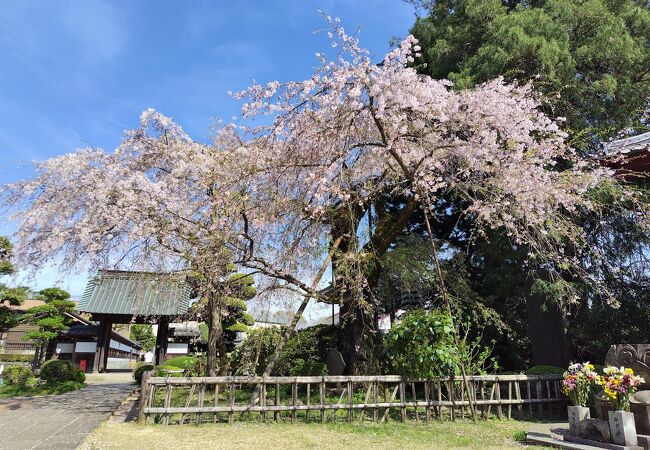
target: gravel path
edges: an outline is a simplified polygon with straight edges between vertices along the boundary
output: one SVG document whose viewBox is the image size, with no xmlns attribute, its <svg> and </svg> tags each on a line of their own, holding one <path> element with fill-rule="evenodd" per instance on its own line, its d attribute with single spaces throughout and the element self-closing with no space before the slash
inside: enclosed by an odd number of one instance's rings
<svg viewBox="0 0 650 450">
<path fill-rule="evenodd" d="M 74 449 L 82 442 L 84 438 L 113 413 L 121 403 L 134 389 L 134 385 L 130 383 L 116 383 L 89 385 L 80 390 L 56 396 L 48 396 L 29 398 L 0 399 L 0 450 L 38 449 Z"/>
</svg>

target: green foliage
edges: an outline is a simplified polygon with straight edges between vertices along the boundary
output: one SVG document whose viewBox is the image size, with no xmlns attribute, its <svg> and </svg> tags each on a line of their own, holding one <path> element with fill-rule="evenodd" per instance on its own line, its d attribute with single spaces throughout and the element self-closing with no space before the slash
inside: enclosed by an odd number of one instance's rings
<svg viewBox="0 0 650 450">
<path fill-rule="evenodd" d="M 217 334 L 215 348 L 208 348 L 208 354 L 216 366 L 216 353 L 222 353 L 226 355 L 234 350 L 237 332 L 247 332 L 254 323 L 254 319 L 247 311 L 247 301 L 253 298 L 256 294 L 256 290 L 253 285 L 255 280 L 252 276 L 234 272 L 237 266 L 231 265 L 228 270 L 233 271 L 217 290 L 220 294 L 210 298 L 203 298 L 194 304 L 192 315 L 203 319 L 206 323 L 199 324 L 202 343 L 208 343 L 211 333 Z M 205 280 L 197 273 L 192 282 L 199 285 Z M 227 356 L 218 358 L 225 371 L 227 363 Z"/>
<path fill-rule="evenodd" d="M 607 0 L 549 0 L 534 2 L 522 1 L 514 8 L 497 0 L 442 0 L 426 3 L 429 14 L 416 20 L 411 32 L 420 40 L 422 48 L 422 70 L 435 78 L 449 78 L 461 89 L 499 76 L 531 83 L 550 98 L 549 111 L 554 115 L 568 117 L 567 129 L 573 132 L 574 142 L 585 145 L 614 136 L 618 131 L 630 127 L 642 131 L 647 128 L 647 111 L 650 95 L 650 78 L 646 70 L 650 65 L 650 47 L 647 42 L 650 31 L 650 10 L 646 4 L 632 0 L 611 1 Z"/>
<path fill-rule="evenodd" d="M 78 390 L 84 387 L 84 383 L 73 381 L 68 381 L 60 383 L 50 384 L 44 384 L 32 383 L 33 379 L 24 386 L 13 385 L 9 386 L 0 386 L 0 398 L 15 397 L 19 396 L 24 397 L 48 395 L 59 395 L 68 392 Z"/>
<path fill-rule="evenodd" d="M 45 298 L 46 304 L 32 308 L 23 316 L 22 321 L 28 323 L 36 325 L 39 329 L 30 331 L 26 333 L 24 339 L 32 341 L 42 346 L 46 345 L 50 340 L 56 338 L 58 334 L 68 329 L 70 320 L 66 313 L 73 311 L 76 306 L 74 302 L 67 300 L 65 296 L 69 297 L 68 293 L 57 288 L 53 288 L 41 291 L 41 295 Z"/>
<path fill-rule="evenodd" d="M 48 384 L 59 383 L 70 381 L 81 383 L 85 382 L 85 374 L 78 366 L 71 361 L 56 359 L 47 361 L 41 366 L 39 377 Z"/>
<path fill-rule="evenodd" d="M 164 362 L 164 366 L 171 366 L 180 368 L 185 370 L 184 375 L 187 376 L 202 376 L 205 372 L 206 362 L 205 357 L 187 356 L 181 356 L 177 357 L 171 358 Z"/>
<path fill-rule="evenodd" d="M 11 328 L 15 326 L 19 323 L 19 318 L 15 311 L 5 306 L 0 306 L 0 330 L 5 330 Z"/>
<path fill-rule="evenodd" d="M 2 375 L 4 382 L 8 385 L 25 386 L 28 382 L 34 375 L 30 368 L 22 366 L 12 366 L 7 368 L 3 371 Z"/>
<path fill-rule="evenodd" d="M 143 364 L 136 366 L 136 367 L 133 373 L 133 377 L 137 384 L 141 384 L 144 373 L 153 370 L 155 366 L 151 364 Z"/>
<path fill-rule="evenodd" d="M 280 340 L 281 334 L 281 329 L 274 327 L 258 328 L 249 330 L 246 337 L 239 346 L 237 346 L 231 355 L 231 366 L 236 375 L 254 376 L 262 373 L 268 361 L 272 355 Z"/>
<path fill-rule="evenodd" d="M 331 325 L 318 325 L 299 330 L 291 335 L 274 370 L 273 375 L 280 376 L 302 376 L 327 374 L 325 359 L 328 351 L 336 347 L 339 337 L 339 328 Z M 282 329 L 277 327 L 251 329 L 244 340 L 231 355 L 231 365 L 237 375 L 245 375 L 249 376 L 261 374 L 272 356 L 280 340 Z"/>
<path fill-rule="evenodd" d="M 24 286 L 12 287 L 8 287 L 0 283 L 0 302 L 5 302 L 11 305 L 21 305 L 27 297 L 29 293 L 29 288 Z"/>
<path fill-rule="evenodd" d="M 458 352 L 454 342 L 454 326 L 451 317 L 445 313 L 435 310 L 428 312 L 421 310 L 415 310 L 406 314 L 400 323 L 393 326 L 387 335 L 385 341 L 385 352 L 391 369 L 401 375 L 414 378 L 423 378 L 455 374 Z"/>
<path fill-rule="evenodd" d="M 198 325 L 201 335 L 201 342 L 206 343 L 208 342 L 209 329 L 206 323 L 199 323 Z"/>
<path fill-rule="evenodd" d="M 153 335 L 152 326 L 147 324 L 132 324 L 130 331 L 130 339 L 131 339 L 140 343 L 144 352 L 149 352 L 155 347 L 156 337 Z"/>
<path fill-rule="evenodd" d="M 13 247 L 9 239 L 3 236 L 0 236 L 0 275 L 9 275 L 14 273 L 15 269 L 13 265 L 10 260 L 11 253 Z"/>
<path fill-rule="evenodd" d="M 18 317 L 17 313 L 4 305 L 2 303 L 7 303 L 10 305 L 21 305 L 29 292 L 28 288 L 22 286 L 18 287 L 10 287 L 0 282 L 0 332 L 13 327 L 18 324 Z M 6 237 L 0 236 L 0 276 L 6 276 L 14 273 L 15 269 L 10 259 L 11 258 L 12 244 Z"/>
<path fill-rule="evenodd" d="M 33 356 L 30 354 L 18 354 L 4 353 L 0 353 L 0 361 L 3 362 L 29 362 L 33 360 Z"/>
<path fill-rule="evenodd" d="M 485 373 L 492 349 L 481 344 L 481 338 L 471 341 L 466 336 L 460 340 L 458 347 L 455 343 L 453 319 L 446 313 L 438 310 L 427 311 L 420 309 L 416 309 L 405 314 L 400 323 L 393 326 L 384 339 L 384 351 L 387 364 L 386 371 L 413 378 L 428 378 L 438 376 L 460 375 L 460 362 L 464 363 L 466 370 L 468 374 L 480 374 Z"/>
<path fill-rule="evenodd" d="M 70 294 L 66 291 L 60 288 L 56 287 L 49 287 L 51 288 L 46 288 L 38 292 L 37 298 L 44 301 L 48 303 L 55 301 L 64 301 L 70 299 Z"/>
<path fill-rule="evenodd" d="M 291 335 L 277 364 L 274 373 L 279 376 L 310 376 L 327 375 L 327 367 L 325 361 L 328 351 L 337 347 L 340 331 L 338 327 L 330 325 L 317 325 L 315 326 L 306 328 L 299 330 Z"/>
<path fill-rule="evenodd" d="M 525 371 L 525 374 L 530 375 L 538 375 L 559 374 L 563 374 L 567 369 L 555 366 L 545 365 L 537 365 L 529 368 Z"/>
</svg>

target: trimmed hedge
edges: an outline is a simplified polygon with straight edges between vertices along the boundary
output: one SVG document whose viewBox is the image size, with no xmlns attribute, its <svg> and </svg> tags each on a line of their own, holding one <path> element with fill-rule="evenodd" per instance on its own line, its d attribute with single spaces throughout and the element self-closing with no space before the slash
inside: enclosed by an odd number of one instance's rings
<svg viewBox="0 0 650 450">
<path fill-rule="evenodd" d="M 0 354 L 0 361 L 5 362 L 30 362 L 34 359 L 34 355 L 26 354 Z"/>
<path fill-rule="evenodd" d="M 71 361 L 65 360 L 49 360 L 42 365 L 39 376 L 44 381 L 49 384 L 71 381 L 82 383 L 85 381 L 85 373 L 75 364 Z"/>
<path fill-rule="evenodd" d="M 30 368 L 22 366 L 13 366 L 5 369 L 2 375 L 4 381 L 7 385 L 20 386 L 26 386 L 29 380 L 34 377 L 34 373 L 32 372 Z"/>
<path fill-rule="evenodd" d="M 133 377 L 137 384 L 141 384 L 142 380 L 142 376 L 143 377 L 145 372 L 150 371 L 154 369 L 154 365 L 145 363 L 140 365 L 136 367 L 133 373 Z"/>
<path fill-rule="evenodd" d="M 537 365 L 531 367 L 525 371 L 525 374 L 530 375 L 561 375 L 567 370 L 560 367 L 548 365 Z"/>
<path fill-rule="evenodd" d="M 171 366 L 181 368 L 185 370 L 185 376 L 201 376 L 205 374 L 207 362 L 206 357 L 201 357 L 186 355 L 188 356 L 180 356 L 168 359 L 161 365 L 166 366 Z"/>
<path fill-rule="evenodd" d="M 166 376 L 175 377 L 179 377 L 183 376 L 184 372 L 183 368 L 173 366 L 165 364 L 166 365 L 158 366 L 156 369 L 157 376 L 162 377 L 168 377 Z M 172 371 L 171 373 L 168 371 Z"/>
<path fill-rule="evenodd" d="M 184 369 L 189 369 L 198 362 L 198 358 L 193 356 L 180 356 L 172 358 L 165 360 L 163 366 L 171 366 L 178 367 Z"/>
</svg>

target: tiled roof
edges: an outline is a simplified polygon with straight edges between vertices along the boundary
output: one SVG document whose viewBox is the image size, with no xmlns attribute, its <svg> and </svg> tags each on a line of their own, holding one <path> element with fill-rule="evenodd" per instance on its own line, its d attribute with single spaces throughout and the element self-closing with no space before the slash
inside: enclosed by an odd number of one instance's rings
<svg viewBox="0 0 650 450">
<path fill-rule="evenodd" d="M 166 315 L 171 316 L 184 314 L 188 311 L 190 296 L 190 287 L 186 279 L 186 273 L 182 272 L 162 273 L 103 270 L 90 280 L 79 303 L 79 311 L 89 313 L 117 314 L 149 316 L 157 316 Z"/>
<path fill-rule="evenodd" d="M 603 150 L 606 155 L 627 154 L 645 150 L 646 151 L 650 150 L 650 132 L 642 134 L 627 138 L 613 141 L 605 144 L 604 143 Z"/>
<path fill-rule="evenodd" d="M 31 299 L 26 299 L 19 305 L 12 305 L 7 302 L 0 302 L 0 305 L 7 307 L 10 309 L 23 312 L 37 306 L 41 306 L 45 304 L 45 302 L 41 300 Z"/>
</svg>

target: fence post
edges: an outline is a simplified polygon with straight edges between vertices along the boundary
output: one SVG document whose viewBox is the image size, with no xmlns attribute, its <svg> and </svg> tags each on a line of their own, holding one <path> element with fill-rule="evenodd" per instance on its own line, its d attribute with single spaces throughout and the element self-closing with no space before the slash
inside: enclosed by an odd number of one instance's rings
<svg viewBox="0 0 650 450">
<path fill-rule="evenodd" d="M 348 421 L 351 422 L 353 421 L 353 407 L 352 409 L 353 401 L 353 384 L 352 382 L 349 378 L 347 383 L 348 395 Z"/>
<path fill-rule="evenodd" d="M 405 383 L 404 381 L 400 381 L 399 386 L 400 393 L 401 413 L 401 421 L 404 422 L 406 421 L 406 406 Z"/>
<path fill-rule="evenodd" d="M 321 422 L 324 423 L 325 421 L 325 411 L 324 407 L 326 391 L 325 379 L 323 376 L 322 380 L 319 385 L 319 394 L 320 410 L 320 414 Z"/>
<path fill-rule="evenodd" d="M 144 408 L 151 405 L 147 405 L 148 393 L 148 380 L 150 376 L 150 371 L 146 371 L 143 375 L 141 380 L 139 405 L 139 409 L 137 422 L 143 425 L 146 421 L 146 417 L 144 412 Z"/>
</svg>

